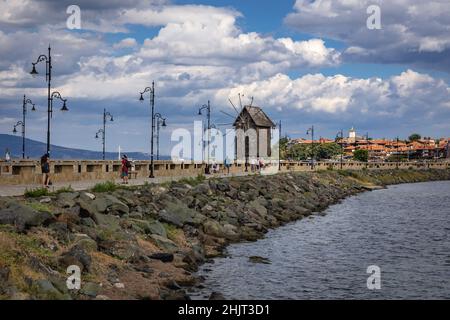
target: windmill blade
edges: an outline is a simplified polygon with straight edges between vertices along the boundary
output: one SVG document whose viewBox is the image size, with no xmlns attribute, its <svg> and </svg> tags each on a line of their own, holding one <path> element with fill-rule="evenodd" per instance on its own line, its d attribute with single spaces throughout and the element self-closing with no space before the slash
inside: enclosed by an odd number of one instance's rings
<svg viewBox="0 0 450 320">
<path fill-rule="evenodd" d="M 239 100 L 241 111 L 243 107 L 242 104 L 241 95 L 239 92 L 238 97 L 239 95 Z"/>
<path fill-rule="evenodd" d="M 236 117 L 226 112 L 221 110 L 220 112 L 232 118 L 234 118 Z"/>
<path fill-rule="evenodd" d="M 252 107 L 254 99 L 253 95 L 251 98 L 250 107 Z"/>
<path fill-rule="evenodd" d="M 231 100 L 232 99 L 228 99 L 230 103 L 238 115 L 240 114 L 240 113 L 235 106 Z"/>
<path fill-rule="evenodd" d="M 216 124 L 219 126 L 227 126 L 235 124 L 233 123 L 225 123 L 221 124 Z"/>
</svg>

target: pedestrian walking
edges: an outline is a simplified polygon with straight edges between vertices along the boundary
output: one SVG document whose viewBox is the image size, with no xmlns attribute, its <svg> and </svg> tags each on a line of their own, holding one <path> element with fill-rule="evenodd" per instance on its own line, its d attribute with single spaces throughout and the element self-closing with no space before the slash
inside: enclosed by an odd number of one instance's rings
<svg viewBox="0 0 450 320">
<path fill-rule="evenodd" d="M 127 155 L 124 155 L 123 154 L 121 163 L 122 163 L 121 169 L 121 173 L 122 183 L 124 184 L 128 184 L 128 179 L 129 169 L 131 168 L 131 164 L 127 157 Z"/>
<path fill-rule="evenodd" d="M 227 156 L 225 159 L 224 163 L 225 167 L 225 168 L 227 171 L 227 175 L 231 174 L 230 173 L 231 161 L 229 157 Z"/>
<path fill-rule="evenodd" d="M 50 171 L 49 154 L 47 153 L 41 157 L 41 162 L 42 180 L 42 184 L 44 188 L 48 188 L 51 184 L 50 177 Z"/>
<path fill-rule="evenodd" d="M 5 154 L 5 160 L 6 162 L 10 162 L 11 161 L 11 157 L 9 149 L 7 147 Z"/>
</svg>

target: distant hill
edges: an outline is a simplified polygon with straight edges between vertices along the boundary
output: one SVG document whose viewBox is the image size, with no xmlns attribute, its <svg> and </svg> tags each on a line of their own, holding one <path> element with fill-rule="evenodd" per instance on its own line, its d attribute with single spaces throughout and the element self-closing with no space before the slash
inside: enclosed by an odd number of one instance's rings
<svg viewBox="0 0 450 320">
<path fill-rule="evenodd" d="M 68 159 L 98 160 L 102 159 L 102 152 L 79 149 L 75 149 L 52 145 L 51 148 L 51 159 Z M 6 147 L 10 150 L 11 155 L 13 159 L 22 157 L 22 136 L 17 136 L 5 134 L 0 134 L 0 158 L 4 158 Z M 46 143 L 41 142 L 29 139 L 26 139 L 26 157 L 33 159 L 38 159 L 46 152 Z M 150 155 L 145 153 L 137 152 L 132 152 L 122 151 L 130 158 L 134 160 L 146 160 L 150 159 Z M 118 152 L 107 152 L 105 156 L 107 160 L 114 160 L 118 159 Z M 170 158 L 166 156 L 160 156 L 160 159 L 165 160 Z"/>
</svg>

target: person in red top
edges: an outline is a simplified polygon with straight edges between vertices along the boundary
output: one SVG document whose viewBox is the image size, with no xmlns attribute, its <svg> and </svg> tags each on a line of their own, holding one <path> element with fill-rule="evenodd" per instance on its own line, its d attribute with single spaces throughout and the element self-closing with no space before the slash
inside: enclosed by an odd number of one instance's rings
<svg viewBox="0 0 450 320">
<path fill-rule="evenodd" d="M 122 163 L 121 172 L 121 177 L 123 181 L 122 183 L 127 184 L 128 184 L 128 177 L 129 161 L 126 155 L 123 155 L 121 163 Z"/>
</svg>

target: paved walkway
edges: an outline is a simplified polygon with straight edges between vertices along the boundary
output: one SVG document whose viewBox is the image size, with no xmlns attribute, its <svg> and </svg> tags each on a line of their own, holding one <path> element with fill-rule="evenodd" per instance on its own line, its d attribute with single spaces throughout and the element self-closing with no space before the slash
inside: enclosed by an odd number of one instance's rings
<svg viewBox="0 0 450 320">
<path fill-rule="evenodd" d="M 52 192 L 57 191 L 58 189 L 71 187 L 73 190 L 78 191 L 92 189 L 96 184 L 112 180 L 90 180 L 86 181 L 79 181 L 59 183 L 55 183 L 48 189 Z M 35 185 L 0 185 L 0 197 L 11 196 L 20 196 L 24 195 L 25 191 L 32 189 L 41 188 L 41 185 L 33 184 Z M 143 185 L 146 183 L 155 183 L 157 184 L 171 181 L 175 181 L 190 177 L 182 176 L 178 176 L 174 177 L 155 177 L 154 179 L 146 178 L 130 179 L 128 186 L 136 186 Z M 238 176 L 242 176 L 249 175 L 249 173 L 240 173 L 236 174 L 232 174 L 228 175 L 224 174 L 215 174 L 207 175 L 206 178 L 220 178 Z M 121 184 L 122 180 L 118 179 L 114 181 L 118 184 Z"/>
</svg>

